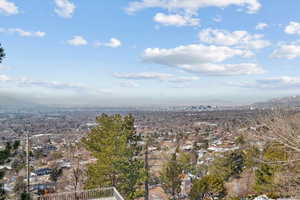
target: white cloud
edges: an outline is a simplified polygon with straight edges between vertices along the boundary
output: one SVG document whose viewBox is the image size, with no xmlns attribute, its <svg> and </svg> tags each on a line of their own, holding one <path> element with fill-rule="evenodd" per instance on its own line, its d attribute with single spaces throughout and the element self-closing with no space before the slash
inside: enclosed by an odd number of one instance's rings
<svg viewBox="0 0 300 200">
<path fill-rule="evenodd" d="M 66 83 L 54 81 L 35 80 L 30 79 L 26 78 L 17 78 L 19 79 L 15 79 L 16 83 L 21 86 L 24 87 L 39 87 L 44 88 L 55 89 L 66 90 L 64 89 L 71 90 L 86 90 L 88 87 L 86 85 L 75 83 Z"/>
<path fill-rule="evenodd" d="M 5 75 L 0 74 L 0 81 L 3 82 L 10 81 L 11 79 L 11 78 Z"/>
<path fill-rule="evenodd" d="M 80 36 L 73 36 L 73 37 L 72 39 L 67 41 L 68 44 L 74 46 L 83 46 L 88 44 L 88 43 L 85 39 L 84 37 Z"/>
<path fill-rule="evenodd" d="M 265 71 L 256 64 L 251 63 L 229 64 L 222 64 L 222 62 L 234 57 L 238 57 L 247 58 L 253 54 L 247 50 L 235 49 L 223 46 L 212 46 L 214 45 L 207 46 L 200 44 L 191 44 L 193 45 L 181 46 L 171 49 L 167 49 L 151 48 L 145 49 L 143 57 L 144 61 L 179 68 L 189 72 L 199 73 L 211 75 L 239 75 L 260 74 Z"/>
<path fill-rule="evenodd" d="M 282 77 L 274 77 L 261 79 L 257 80 L 254 82 L 244 82 L 236 84 L 232 84 L 230 85 L 241 87 L 250 88 L 269 89 L 287 89 L 300 88 L 300 77 L 280 76 Z"/>
<path fill-rule="evenodd" d="M 56 7 L 54 11 L 60 16 L 66 18 L 71 18 L 73 14 L 75 11 L 76 7 L 73 3 L 68 0 L 54 0 Z"/>
<path fill-rule="evenodd" d="M 110 40 L 111 41 L 105 44 L 104 45 L 108 47 L 115 48 L 120 47 L 122 45 L 121 41 L 115 38 L 111 38 Z"/>
<path fill-rule="evenodd" d="M 175 0 L 142 0 L 138 1 L 130 2 L 128 8 L 127 6 L 126 11 L 129 13 L 133 13 L 143 9 L 150 8 L 161 8 L 165 9 L 169 11 L 179 11 L 183 10 L 185 13 L 192 14 L 196 14 L 197 12 L 200 8 L 211 7 L 217 7 L 224 8 L 233 5 L 237 6 L 246 7 L 248 13 L 254 13 L 258 11 L 261 7 L 261 5 L 258 0 L 179 0 L 181 1 Z"/>
<path fill-rule="evenodd" d="M 10 77 L 6 75 L 0 74 L 0 82 L 4 82 L 13 84 L 18 87 L 31 87 L 48 89 L 61 90 L 65 90 L 74 91 L 79 92 L 77 91 L 83 92 L 92 93 L 96 94 L 105 92 L 104 91 L 104 90 L 99 89 L 88 86 L 84 84 L 76 83 L 69 83 L 53 81 L 37 80 L 32 79 L 25 77 L 20 77 L 14 78 L 16 77 Z"/>
<path fill-rule="evenodd" d="M 176 26 L 180 27 L 181 26 L 198 26 L 200 22 L 200 20 L 196 18 L 193 18 L 189 16 L 182 16 L 178 14 L 173 14 L 167 15 L 162 13 L 158 13 L 154 16 L 153 20 L 156 22 L 166 26 Z"/>
<path fill-rule="evenodd" d="M 125 74 L 118 73 L 114 74 L 114 77 L 124 79 L 134 79 L 138 80 L 149 79 L 149 80 L 151 79 L 166 80 L 171 78 L 174 76 L 171 74 L 164 73 L 152 72 L 144 72 L 140 73 L 123 73 Z"/>
<path fill-rule="evenodd" d="M 194 81 L 200 80 L 200 78 L 198 77 L 192 76 L 194 77 L 185 77 L 181 76 L 179 77 L 175 77 L 171 79 L 167 80 L 170 82 L 177 83 L 184 83 Z"/>
<path fill-rule="evenodd" d="M 124 81 L 120 83 L 120 87 L 129 88 L 138 88 L 140 85 L 137 83 L 131 80 L 126 80 L 128 81 Z"/>
<path fill-rule="evenodd" d="M 0 28 L 0 32 L 7 33 L 15 34 L 15 33 L 23 37 L 43 37 L 47 34 L 45 32 L 37 31 L 33 32 L 35 31 L 26 31 L 20 28 L 11 28 L 7 29 L 3 28 Z"/>
<path fill-rule="evenodd" d="M 144 72 L 140 73 L 118 73 L 114 74 L 114 77 L 121 79 L 136 80 L 157 80 L 170 82 L 177 83 L 181 83 L 186 82 L 199 80 L 199 77 L 185 77 L 179 76 L 179 77 L 172 74 L 155 72 Z"/>
<path fill-rule="evenodd" d="M 296 22 L 292 21 L 292 23 L 291 21 L 287 27 L 286 25 L 285 32 L 285 33 L 290 34 L 300 34 L 300 23 L 298 22 Z"/>
<path fill-rule="evenodd" d="M 257 49 L 265 48 L 271 44 L 269 41 L 261 39 L 265 36 L 259 34 L 253 34 L 255 35 L 250 34 L 246 31 L 236 31 L 230 32 L 226 30 L 214 29 L 212 29 L 208 28 L 201 31 L 198 34 L 200 41 L 210 44 L 222 45 L 229 46 L 235 46 L 240 48 Z"/>
<path fill-rule="evenodd" d="M 260 83 L 264 85 L 269 85 L 273 87 L 276 86 L 300 86 L 300 78 L 296 77 L 283 76 L 281 77 L 265 78 L 266 79 L 258 80 L 258 83 Z"/>
<path fill-rule="evenodd" d="M 122 42 L 118 39 L 114 38 L 111 38 L 109 42 L 105 43 L 102 43 L 98 41 L 94 43 L 96 44 L 93 44 L 97 47 L 102 46 L 104 46 L 112 48 L 116 48 L 122 46 Z"/>
<path fill-rule="evenodd" d="M 235 56 L 248 57 L 251 53 L 246 50 L 234 49 L 229 47 L 221 46 L 216 46 L 212 45 L 208 46 L 200 44 L 193 44 L 191 45 L 181 46 L 171 49 L 149 48 L 144 51 L 143 57 L 145 61 L 149 61 L 166 65 L 183 65 L 187 63 L 197 63 L 218 62 L 222 62 L 226 60 Z"/>
<path fill-rule="evenodd" d="M 258 23 L 255 28 L 257 29 L 255 30 L 262 30 L 267 28 L 268 26 L 268 24 L 264 23 Z"/>
<path fill-rule="evenodd" d="M 38 37 L 43 37 L 47 34 L 45 32 L 37 31 L 36 33 L 35 31 L 35 35 Z"/>
<path fill-rule="evenodd" d="M 230 76 L 241 75 L 246 75 L 261 74 L 265 72 L 258 64 L 252 63 L 246 63 L 232 64 L 206 63 L 202 63 L 204 64 L 192 65 L 186 65 L 181 68 L 183 69 L 190 72 L 199 73 L 204 73 L 210 75 L 226 75 Z"/>
<path fill-rule="evenodd" d="M 294 43 L 296 44 L 281 44 L 278 49 L 275 49 L 272 54 L 271 57 L 276 58 L 282 58 L 291 59 L 289 60 L 294 59 L 298 57 L 300 57 L 300 44 Z"/>
<path fill-rule="evenodd" d="M 11 15 L 18 14 L 19 10 L 18 12 L 18 8 L 14 3 L 7 0 L 0 0 L 0 12 L 5 14 L 6 15 Z"/>
</svg>

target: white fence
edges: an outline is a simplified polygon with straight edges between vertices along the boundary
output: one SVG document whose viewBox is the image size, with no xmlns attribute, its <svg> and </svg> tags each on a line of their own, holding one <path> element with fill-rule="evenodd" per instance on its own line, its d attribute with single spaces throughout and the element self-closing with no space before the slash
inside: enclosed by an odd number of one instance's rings
<svg viewBox="0 0 300 200">
<path fill-rule="evenodd" d="M 117 188 L 111 187 L 109 188 L 101 188 L 89 190 L 85 190 L 74 192 L 70 192 L 58 193 L 41 196 L 34 198 L 34 200 L 96 200 L 107 199 L 124 200 L 123 198 L 116 189 Z"/>
</svg>

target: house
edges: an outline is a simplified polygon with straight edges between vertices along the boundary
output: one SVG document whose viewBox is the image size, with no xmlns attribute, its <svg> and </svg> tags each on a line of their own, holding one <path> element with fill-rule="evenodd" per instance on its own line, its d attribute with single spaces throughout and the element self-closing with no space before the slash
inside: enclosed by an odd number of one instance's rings
<svg viewBox="0 0 300 200">
<path fill-rule="evenodd" d="M 51 174 L 52 170 L 53 169 L 47 168 L 43 168 L 33 171 L 33 174 L 36 174 L 38 176 L 43 176 Z"/>
<path fill-rule="evenodd" d="M 183 146 L 180 148 L 184 151 L 189 151 L 193 150 L 193 145 L 191 144 L 187 144 Z"/>
</svg>

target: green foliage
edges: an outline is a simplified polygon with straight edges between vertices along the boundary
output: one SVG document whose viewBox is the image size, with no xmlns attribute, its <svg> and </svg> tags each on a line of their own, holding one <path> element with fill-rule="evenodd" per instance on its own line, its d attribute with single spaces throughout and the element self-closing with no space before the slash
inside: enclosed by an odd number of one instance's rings
<svg viewBox="0 0 300 200">
<path fill-rule="evenodd" d="M 114 115 L 110 116 L 103 114 L 95 119 L 99 126 L 94 127 L 85 139 L 82 141 L 85 146 L 98 161 L 94 164 L 90 164 L 87 169 L 87 176 L 86 187 L 90 188 L 110 186 L 115 186 L 126 199 L 133 199 L 141 195 L 140 186 L 143 182 L 144 177 L 143 162 L 139 157 L 142 149 L 138 144 L 140 138 L 136 133 L 134 126 L 134 118 L 130 115 L 123 117 L 120 115 Z"/>
<path fill-rule="evenodd" d="M 5 53 L 3 48 L 2 47 L 0 43 L 0 63 L 2 63 L 4 56 L 5 58 Z"/>
<path fill-rule="evenodd" d="M 20 199 L 21 200 L 32 200 L 31 196 L 29 196 L 31 195 L 25 192 L 23 192 L 22 194 L 21 192 Z"/>
<path fill-rule="evenodd" d="M 143 162 L 136 161 L 132 160 L 126 160 L 122 163 L 121 163 L 117 166 L 115 166 L 116 168 L 120 173 L 119 182 L 120 182 L 118 186 L 119 191 L 123 191 L 128 199 L 135 199 L 136 197 L 140 197 L 143 195 L 143 191 L 139 190 L 142 185 L 142 179 L 144 175 L 144 171 L 143 166 L 144 168 Z"/>
<path fill-rule="evenodd" d="M 181 165 L 182 170 L 186 173 L 191 172 L 195 170 L 195 165 L 193 163 L 193 158 L 191 153 L 183 152 L 182 151 L 179 155 L 178 159 L 178 163 Z"/>
<path fill-rule="evenodd" d="M 263 155 L 263 159 L 268 162 L 285 161 L 289 160 L 288 159 L 288 154 L 284 146 L 280 144 L 276 143 L 269 143 L 265 149 L 264 148 Z"/>
<path fill-rule="evenodd" d="M 192 188 L 189 195 L 191 200 L 198 200 L 202 199 L 207 195 L 214 197 L 221 198 L 222 198 L 226 195 L 226 191 L 223 180 L 219 176 L 213 175 L 207 175 L 209 176 L 204 176 L 204 177 L 200 179 L 194 180 L 192 187 Z"/>
<path fill-rule="evenodd" d="M 14 141 L 13 145 L 13 149 L 16 150 L 18 149 L 20 145 L 20 141 Z"/>
<path fill-rule="evenodd" d="M 245 165 L 245 160 L 243 152 L 239 151 L 234 151 L 236 152 L 231 153 L 229 157 L 229 163 L 232 165 L 230 166 L 232 171 L 231 173 L 231 176 L 237 176 L 242 172 Z"/>
<path fill-rule="evenodd" d="M 223 157 L 220 157 L 216 158 L 210 166 L 209 169 L 210 174 L 214 174 L 217 175 L 226 181 L 231 177 L 233 177 L 237 176 L 242 172 L 245 165 L 245 156 L 243 152 L 237 150 L 230 153 L 226 153 Z"/>
<path fill-rule="evenodd" d="M 257 160 L 254 160 L 258 158 L 261 153 L 257 147 L 253 146 L 249 146 L 248 148 L 244 150 L 245 160 L 245 166 L 248 168 L 252 168 L 256 166 L 257 164 Z"/>
<path fill-rule="evenodd" d="M 7 161 L 10 155 L 10 150 L 6 148 L 5 150 L 0 151 L 0 164 L 5 164 Z"/>
<path fill-rule="evenodd" d="M 243 135 L 241 135 L 237 137 L 235 141 L 236 144 L 240 145 L 244 145 L 246 143 L 245 138 Z"/>
<path fill-rule="evenodd" d="M 12 146 L 10 142 L 7 142 L 6 144 L 5 151 L 10 152 L 11 152 L 12 148 Z"/>
<path fill-rule="evenodd" d="M 273 185 L 273 181 L 274 169 L 270 166 L 266 164 L 262 164 L 255 172 L 255 181 L 254 190 L 259 193 L 268 192 L 272 191 Z"/>
<path fill-rule="evenodd" d="M 276 191 L 276 185 L 274 181 L 274 177 L 276 173 L 283 169 L 282 162 L 283 161 L 287 161 L 288 159 L 288 153 L 283 145 L 276 143 L 271 143 L 266 146 L 266 147 L 263 152 L 262 158 L 263 156 L 264 163 L 260 164 L 259 168 L 255 171 L 255 181 L 254 190 L 259 193 L 273 192 Z"/>
<path fill-rule="evenodd" d="M 0 180 L 4 178 L 5 174 L 5 170 L 3 169 L 1 169 L 0 172 Z"/>
<path fill-rule="evenodd" d="M 62 168 L 54 167 L 56 168 L 52 169 L 50 176 L 50 179 L 55 182 L 57 182 L 60 176 L 61 177 L 63 174 L 63 169 Z"/>
<path fill-rule="evenodd" d="M 0 164 L 5 164 L 8 160 L 11 155 L 11 152 L 12 148 L 11 143 L 7 142 L 6 145 L 5 149 L 1 151 L 0 152 Z"/>
<path fill-rule="evenodd" d="M 181 177 L 183 170 L 182 164 L 178 162 L 176 155 L 176 153 L 174 153 L 171 158 L 163 167 L 161 174 L 161 181 L 163 185 L 164 190 L 169 193 L 173 196 L 173 199 L 181 190 L 181 183 L 182 179 Z"/>
</svg>

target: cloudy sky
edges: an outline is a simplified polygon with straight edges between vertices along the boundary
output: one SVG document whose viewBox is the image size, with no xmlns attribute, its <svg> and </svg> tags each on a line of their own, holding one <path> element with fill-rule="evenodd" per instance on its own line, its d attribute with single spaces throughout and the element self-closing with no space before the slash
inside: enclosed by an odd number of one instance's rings
<svg viewBox="0 0 300 200">
<path fill-rule="evenodd" d="M 299 10 L 300 2 L 293 0 L 278 1 L 260 0 L 123 0 L 101 1 L 65 0 L 0 0 L 0 42 L 8 55 L 0 67 L 0 94 L 30 98 L 35 101 L 57 104 L 140 105 L 176 104 L 180 105 L 206 102 L 217 103 L 235 103 L 240 104 L 266 100 L 270 98 L 300 94 L 300 15 Z"/>
</svg>

